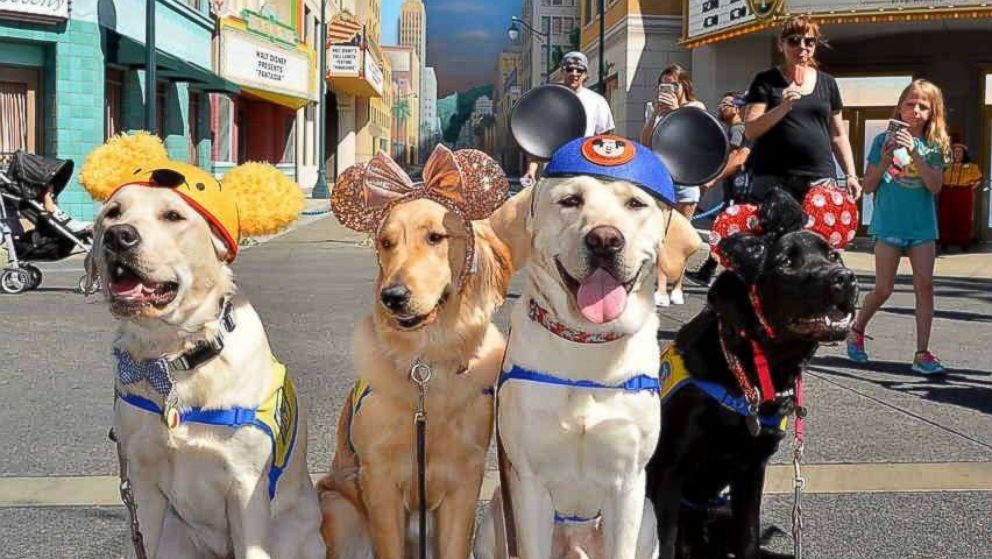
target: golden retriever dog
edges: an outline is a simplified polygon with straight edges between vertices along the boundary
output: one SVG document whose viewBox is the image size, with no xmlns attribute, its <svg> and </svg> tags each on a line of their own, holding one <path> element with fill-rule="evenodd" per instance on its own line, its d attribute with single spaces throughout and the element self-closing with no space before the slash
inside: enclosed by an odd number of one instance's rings
<svg viewBox="0 0 992 559">
<path fill-rule="evenodd" d="M 148 558 L 185 558 L 318 559 L 326 553 L 319 532 L 320 513 L 315 489 L 307 471 L 307 428 L 285 369 L 274 360 L 262 323 L 248 300 L 236 290 L 228 263 L 232 250 L 203 216 L 170 187 L 151 187 L 145 182 L 122 187 L 106 202 L 95 222 L 95 244 L 86 264 L 91 277 L 99 276 L 113 315 L 119 320 L 119 333 L 114 349 L 118 362 L 113 432 L 124 455 Z M 203 418 L 236 409 L 252 411 L 256 423 L 217 424 Z M 173 170 L 152 176 L 175 178 Z"/>
<path fill-rule="evenodd" d="M 492 392 L 505 346 L 504 338 L 490 320 L 504 299 L 512 272 L 509 250 L 495 236 L 487 221 L 475 221 L 468 230 L 457 215 L 438 202 L 421 198 L 394 206 L 374 233 L 379 267 L 373 312 L 356 327 L 352 351 L 359 381 L 340 417 L 332 472 L 318 483 L 323 519 L 322 530 L 330 558 L 359 558 L 397 559 L 413 556 L 412 547 L 417 541 L 418 498 L 415 453 L 414 413 L 418 402 L 418 389 L 409 375 L 416 363 L 428 365 L 432 374 L 426 390 L 426 477 L 431 556 L 446 559 L 464 559 L 469 556 L 476 508 L 493 424 Z M 474 257 L 466 258 L 469 233 L 473 235 Z"/>
<path fill-rule="evenodd" d="M 644 468 L 654 451 L 660 424 L 657 392 L 635 388 L 613 389 L 639 377 L 657 382 L 659 349 L 656 337 L 659 321 L 653 302 L 658 257 L 667 231 L 673 238 L 672 255 L 684 254 L 688 249 L 678 246 L 691 230 L 689 222 L 630 182 L 582 176 L 549 178 L 513 197 L 491 217 L 493 228 L 512 250 L 515 267 L 526 261 L 524 292 L 512 311 L 510 339 L 499 389 L 498 429 L 505 450 L 504 479 L 508 479 L 517 548 L 520 558 L 576 557 L 649 558 L 658 553 L 654 512 L 644 495 Z M 477 533 L 475 559 L 486 559 L 505 555 L 497 538 L 504 518 L 502 494 L 498 489 Z"/>
</svg>

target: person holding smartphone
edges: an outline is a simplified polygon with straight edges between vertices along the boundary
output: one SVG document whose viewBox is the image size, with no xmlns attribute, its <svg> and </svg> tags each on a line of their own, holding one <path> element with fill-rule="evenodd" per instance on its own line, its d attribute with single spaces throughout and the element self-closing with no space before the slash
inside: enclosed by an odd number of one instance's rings
<svg viewBox="0 0 992 559">
<path fill-rule="evenodd" d="M 909 257 L 912 268 L 912 281 L 915 295 L 916 349 L 910 370 L 925 375 L 944 374 L 944 367 L 929 348 L 934 307 L 933 276 L 936 255 L 935 242 L 938 236 L 936 209 L 936 199 L 943 187 L 943 173 L 950 151 L 950 142 L 946 129 L 943 97 L 940 88 L 928 81 L 917 78 L 902 92 L 889 131 L 876 136 L 872 143 L 865 178 L 865 192 L 874 193 L 874 206 L 870 232 L 876 239 L 874 248 L 876 277 L 874 289 L 865 299 L 847 341 L 847 354 L 852 361 L 864 363 L 869 360 L 865 340 L 865 332 L 872 317 L 891 295 L 899 262 L 904 255 Z"/>
<path fill-rule="evenodd" d="M 682 107 L 693 106 L 705 110 L 705 106 L 696 97 L 688 71 L 679 64 L 674 64 L 664 69 L 659 76 L 656 99 L 646 106 L 645 123 L 641 131 L 640 140 L 642 144 L 650 146 L 654 129 L 660 120 L 673 111 Z M 667 290 L 667 277 L 659 264 L 659 282 L 655 297 L 656 306 L 682 305 L 685 299 L 682 288 L 683 274 L 676 278 L 670 297 Z M 691 219 L 701 196 L 700 186 L 690 185 L 676 185 L 677 204 L 676 209 L 686 217 Z"/>
<path fill-rule="evenodd" d="M 817 69 L 818 65 L 814 55 L 821 38 L 819 25 L 805 15 L 791 16 L 785 23 L 779 35 L 778 48 L 784 57 L 784 63 L 756 75 L 748 90 L 744 115 L 747 137 L 754 142 L 749 164 L 752 176 L 751 194 L 759 202 L 772 187 L 783 187 L 801 203 L 811 186 L 822 184 L 837 185 L 833 156 L 835 156 L 846 176 L 848 190 L 855 199 L 860 198 L 861 186 L 857 177 L 851 146 L 841 114 L 843 104 L 837 84 L 832 76 Z"/>
</svg>

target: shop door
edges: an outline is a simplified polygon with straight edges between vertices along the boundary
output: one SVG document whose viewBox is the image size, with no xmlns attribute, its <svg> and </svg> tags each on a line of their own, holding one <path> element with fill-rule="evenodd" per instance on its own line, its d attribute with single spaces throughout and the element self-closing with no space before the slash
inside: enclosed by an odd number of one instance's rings
<svg viewBox="0 0 992 559">
<path fill-rule="evenodd" d="M 872 142 L 877 135 L 885 131 L 888 125 L 888 121 L 892 116 L 895 107 L 855 107 L 853 108 L 845 108 L 842 115 L 847 126 L 858 175 L 863 180 L 868 164 L 868 159 Z M 866 234 L 867 226 L 871 223 L 872 207 L 872 195 L 868 194 L 862 197 L 859 203 L 859 209 L 861 213 L 861 225 L 859 229 L 859 234 Z M 838 165 L 838 177 L 842 173 Z"/>
<path fill-rule="evenodd" d="M 0 165 L 5 164 L 7 154 L 20 150 L 24 150 L 30 153 L 37 153 L 41 146 L 41 101 L 39 72 L 34 69 L 26 69 L 6 67 L 0 67 Z"/>
</svg>

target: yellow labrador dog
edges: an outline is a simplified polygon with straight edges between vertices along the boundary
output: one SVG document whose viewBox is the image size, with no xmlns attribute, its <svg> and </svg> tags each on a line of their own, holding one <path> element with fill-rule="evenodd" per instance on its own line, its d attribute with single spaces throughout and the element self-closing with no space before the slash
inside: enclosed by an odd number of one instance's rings
<svg viewBox="0 0 992 559">
<path fill-rule="evenodd" d="M 236 289 L 228 263 L 236 248 L 208 222 L 210 207 L 196 209 L 174 190 L 194 185 L 221 190 L 213 177 L 185 177 L 172 165 L 172 171 L 154 171 L 149 179 L 120 188 L 105 204 L 96 221 L 95 245 L 87 264 L 89 274 L 101 277 L 112 314 L 119 319 L 119 336 L 113 349 L 118 360 L 113 430 L 124 457 L 148 557 L 163 559 L 194 558 L 323 559 L 325 551 L 319 532 L 320 516 L 317 497 L 306 466 L 307 429 L 285 368 L 274 360 L 262 323 L 252 306 Z"/>
<path fill-rule="evenodd" d="M 659 351 L 656 335 L 659 323 L 653 303 L 658 254 L 667 230 L 691 228 L 690 223 L 631 182 L 580 176 L 544 179 L 532 190 L 525 190 L 498 210 L 491 220 L 496 232 L 511 248 L 515 267 L 525 260 L 526 287 L 512 312 L 510 338 L 500 383 L 498 425 L 505 452 L 505 478 L 509 483 L 517 550 L 523 559 L 570 557 L 648 558 L 657 554 L 655 516 L 644 496 L 645 466 L 652 455 L 659 435 L 660 409 L 657 396 Z M 499 489 L 476 535 L 475 558 L 484 559 L 503 555 L 494 546 L 504 511 Z"/>
</svg>

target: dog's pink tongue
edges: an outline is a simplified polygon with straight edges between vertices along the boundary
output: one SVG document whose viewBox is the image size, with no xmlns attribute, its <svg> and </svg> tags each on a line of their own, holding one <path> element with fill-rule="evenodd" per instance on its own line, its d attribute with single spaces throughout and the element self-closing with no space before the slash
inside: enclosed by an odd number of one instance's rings
<svg viewBox="0 0 992 559">
<path fill-rule="evenodd" d="M 601 324 L 614 320 L 621 315 L 625 308 L 627 299 L 627 293 L 623 286 L 611 275 L 600 267 L 580 284 L 577 294 L 577 301 L 583 316 L 592 323 Z"/>
</svg>

